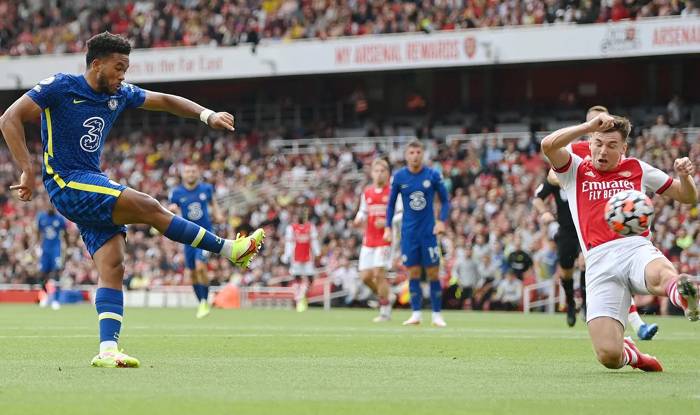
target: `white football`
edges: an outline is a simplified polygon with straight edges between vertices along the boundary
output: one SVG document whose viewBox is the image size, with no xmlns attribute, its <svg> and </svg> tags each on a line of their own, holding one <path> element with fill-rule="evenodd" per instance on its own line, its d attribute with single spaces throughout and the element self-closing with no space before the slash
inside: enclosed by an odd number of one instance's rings
<svg viewBox="0 0 700 415">
<path fill-rule="evenodd" d="M 605 218 L 610 228 L 615 232 L 624 236 L 639 235 L 647 231 L 649 228 L 654 216 L 654 207 L 652 201 L 642 192 L 635 190 L 625 190 L 616 194 L 609 199 L 605 208 Z"/>
</svg>

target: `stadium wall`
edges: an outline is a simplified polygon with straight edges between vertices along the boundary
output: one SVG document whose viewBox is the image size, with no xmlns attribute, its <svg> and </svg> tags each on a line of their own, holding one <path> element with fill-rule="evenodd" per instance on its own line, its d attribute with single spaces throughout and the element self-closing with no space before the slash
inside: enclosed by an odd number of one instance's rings
<svg viewBox="0 0 700 415">
<path fill-rule="evenodd" d="M 254 48 L 247 46 L 219 48 L 179 48 L 136 50 L 132 55 L 129 80 L 133 82 L 166 82 L 374 71 L 564 61 L 700 53 L 700 17 L 666 17 L 638 20 L 585 25 L 567 25 L 494 28 L 430 33 L 367 36 L 326 40 L 297 41 L 290 43 L 266 41 Z M 85 64 L 83 54 L 9 58 L 2 62 L 4 76 L 0 78 L 0 90 L 14 90 L 32 87 L 36 81 L 57 72 L 83 72 Z"/>
</svg>

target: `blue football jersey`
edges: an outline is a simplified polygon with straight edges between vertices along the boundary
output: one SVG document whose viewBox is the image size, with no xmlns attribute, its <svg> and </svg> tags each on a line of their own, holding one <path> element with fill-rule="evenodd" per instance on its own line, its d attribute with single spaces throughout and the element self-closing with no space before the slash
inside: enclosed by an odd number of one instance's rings
<svg viewBox="0 0 700 415">
<path fill-rule="evenodd" d="M 212 202 L 214 190 L 211 184 L 200 182 L 193 189 L 188 189 L 183 185 L 176 186 L 171 192 L 169 196 L 170 203 L 177 204 L 181 211 L 183 217 L 207 229 L 211 229 L 211 221 L 209 216 L 208 205 Z"/>
<path fill-rule="evenodd" d="M 435 217 L 433 204 L 436 192 L 439 196 L 441 201 L 440 221 L 447 221 L 449 209 L 448 195 L 440 173 L 431 168 L 425 167 L 418 173 L 414 174 L 405 167 L 396 172 L 393 177 L 389 202 L 387 209 L 387 226 L 391 226 L 396 199 L 400 193 L 403 203 L 402 233 L 403 238 L 411 232 L 428 233 L 432 236 L 432 231 L 435 224 Z"/>
<path fill-rule="evenodd" d="M 57 214 L 50 215 L 45 212 L 40 212 L 37 217 L 37 224 L 41 237 L 41 244 L 42 252 L 52 252 L 60 256 L 61 243 L 60 238 L 61 234 L 66 228 L 66 221 L 61 215 Z"/>
<path fill-rule="evenodd" d="M 41 121 L 41 132 L 43 148 L 43 166 L 44 182 L 51 197 L 59 189 L 59 184 L 69 182 L 72 173 L 83 172 L 91 172 L 100 173 L 100 159 L 105 140 L 117 118 L 124 109 L 138 107 L 144 104 L 146 92 L 138 87 L 124 82 L 115 94 L 97 92 L 90 87 L 83 75 L 77 75 L 59 73 L 40 82 L 26 93 L 42 110 Z"/>
</svg>

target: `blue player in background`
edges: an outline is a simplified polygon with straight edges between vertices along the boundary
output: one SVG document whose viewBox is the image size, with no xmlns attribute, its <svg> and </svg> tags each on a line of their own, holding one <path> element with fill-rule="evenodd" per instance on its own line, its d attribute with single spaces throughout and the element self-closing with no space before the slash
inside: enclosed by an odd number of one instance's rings
<svg viewBox="0 0 700 415">
<path fill-rule="evenodd" d="M 423 268 L 430 283 L 430 294 L 432 309 L 432 325 L 445 328 L 446 324 L 441 314 L 442 290 L 439 279 L 440 251 L 437 236 L 445 232 L 445 225 L 449 212 L 448 194 L 440 173 L 432 168 L 423 166 L 424 149 L 421 141 L 413 140 L 408 143 L 405 151 L 406 167 L 397 171 L 393 177 L 389 202 L 387 209 L 386 224 L 384 239 L 391 242 L 392 232 L 391 227 L 397 197 L 400 193 L 404 207 L 401 231 L 401 250 L 404 265 L 408 268 L 411 305 L 413 312 L 410 318 L 402 324 L 407 325 L 417 325 L 421 323 L 422 293 L 420 279 Z M 437 192 L 441 203 L 439 218 L 436 222 L 433 202 Z"/>
<path fill-rule="evenodd" d="M 209 213 L 210 204 L 214 219 L 220 223 L 224 221 L 220 209 L 213 196 L 214 190 L 213 185 L 200 181 L 199 168 L 195 165 L 187 164 L 182 167 L 181 175 L 182 183 L 171 190 L 169 197 L 170 210 L 174 212 L 179 208 L 181 216 L 195 223 L 208 231 L 212 231 L 212 224 Z M 186 276 L 192 281 L 193 288 L 199 304 L 196 318 L 202 318 L 210 314 L 210 306 L 208 302 L 209 286 L 206 264 L 208 260 L 208 252 L 185 244 L 184 248 Z"/>
<path fill-rule="evenodd" d="M 198 118 L 213 129 L 233 131 L 233 116 L 226 112 L 215 112 L 185 98 L 145 90 L 123 81 L 129 65 L 130 43 L 122 37 L 105 32 L 94 36 L 87 42 L 86 71 L 83 75 L 58 73 L 42 81 L 12 104 L 0 118 L 0 128 L 14 159 L 21 169 L 20 184 L 10 186 L 21 201 L 31 201 L 35 186 L 35 158 L 28 152 L 23 122 L 41 118 L 42 154 L 42 179 L 51 201 L 59 213 L 76 224 L 100 276 L 95 298 L 100 334 L 99 352 L 91 361 L 92 366 L 109 368 L 120 367 L 139 367 L 140 362 L 119 349 L 118 343 L 123 317 L 123 282 L 127 224 L 148 224 L 171 240 L 222 255 L 238 266 L 246 269 L 263 244 L 264 230 L 258 229 L 249 236 L 230 240 L 215 235 L 193 222 L 176 216 L 151 196 L 110 180 L 99 168 L 104 142 L 119 114 L 129 108 L 168 112 L 184 118 Z"/>
<path fill-rule="evenodd" d="M 37 227 L 38 239 L 41 244 L 40 269 L 42 281 L 42 288 L 45 295 L 40 302 L 40 306 L 44 307 L 50 303 L 52 309 L 57 310 L 61 307 L 57 297 L 60 295 L 59 272 L 62 266 L 61 237 L 64 236 L 67 245 L 66 220 L 56 212 L 55 208 L 50 204 L 45 212 L 40 212 L 37 216 Z M 48 285 L 52 279 L 54 285 L 53 290 L 49 289 Z"/>
</svg>

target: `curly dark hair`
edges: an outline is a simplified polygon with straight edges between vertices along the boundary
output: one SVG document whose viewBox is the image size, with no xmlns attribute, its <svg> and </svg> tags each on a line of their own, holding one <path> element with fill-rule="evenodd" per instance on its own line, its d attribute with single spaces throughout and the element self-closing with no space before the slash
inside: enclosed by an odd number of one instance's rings
<svg viewBox="0 0 700 415">
<path fill-rule="evenodd" d="M 129 55 L 131 51 L 131 46 L 127 39 L 121 36 L 106 31 L 90 38 L 87 42 L 88 50 L 86 56 L 86 64 L 89 67 L 93 60 L 106 57 L 114 53 Z"/>
</svg>

